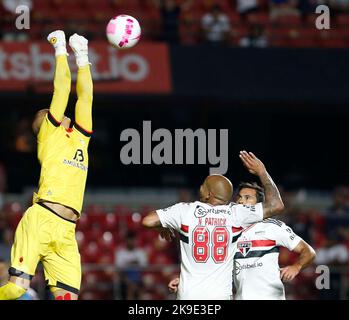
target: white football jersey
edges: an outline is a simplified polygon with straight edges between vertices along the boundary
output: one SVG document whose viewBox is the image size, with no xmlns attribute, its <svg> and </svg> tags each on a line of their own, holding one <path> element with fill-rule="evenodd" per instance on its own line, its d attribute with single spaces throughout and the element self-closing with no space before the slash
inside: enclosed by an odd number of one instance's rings
<svg viewBox="0 0 349 320">
<path fill-rule="evenodd" d="M 274 219 L 266 219 L 261 222 L 251 225 L 242 232 L 236 243 L 236 252 L 234 256 L 234 284 L 236 291 L 236 300 L 284 300 L 285 296 L 284 287 L 280 277 L 280 273 L 278 261 L 279 255 L 279 246 L 285 247 L 292 251 L 302 239 L 294 233 L 291 228 L 281 221 Z"/>
<path fill-rule="evenodd" d="M 184 300 L 225 300 L 232 299 L 232 280 L 233 262 L 235 243 L 244 228 L 263 219 L 263 207 L 261 203 L 252 206 L 240 205 L 234 204 L 213 206 L 209 204 L 198 201 L 190 203 L 179 203 L 165 209 L 156 211 L 163 227 L 173 229 L 178 231 L 180 236 L 181 262 L 180 283 L 178 288 L 177 299 Z"/>
</svg>

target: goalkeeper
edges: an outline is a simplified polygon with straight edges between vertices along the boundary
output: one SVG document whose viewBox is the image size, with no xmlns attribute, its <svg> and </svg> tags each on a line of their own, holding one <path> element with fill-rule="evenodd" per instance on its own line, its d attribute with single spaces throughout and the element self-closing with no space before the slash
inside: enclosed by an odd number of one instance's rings
<svg viewBox="0 0 349 320">
<path fill-rule="evenodd" d="M 26 211 L 17 227 L 11 253 L 11 265 L 9 269 L 9 282 L 0 288 L 0 300 L 14 300 L 20 298 L 28 288 L 40 260 L 43 264 L 46 282 L 56 300 L 74 300 L 78 298 L 81 279 L 81 269 L 80 256 L 75 236 L 75 227 L 81 211 L 88 169 L 88 147 L 92 129 L 92 110 L 93 86 L 88 57 L 88 41 L 83 37 L 76 34 L 70 37 L 69 44 L 74 52 L 78 66 L 77 83 L 77 102 L 75 108 L 75 123 L 71 126 L 71 120 L 64 115 L 69 98 L 71 83 L 71 76 L 68 64 L 65 35 L 63 31 L 58 30 L 50 34 L 47 39 L 54 47 L 56 60 L 53 97 L 49 109 L 40 110 L 36 115 L 33 122 L 33 130 L 37 137 L 38 151 L 38 157 L 41 167 L 38 193 L 34 194 L 33 205 Z"/>
</svg>

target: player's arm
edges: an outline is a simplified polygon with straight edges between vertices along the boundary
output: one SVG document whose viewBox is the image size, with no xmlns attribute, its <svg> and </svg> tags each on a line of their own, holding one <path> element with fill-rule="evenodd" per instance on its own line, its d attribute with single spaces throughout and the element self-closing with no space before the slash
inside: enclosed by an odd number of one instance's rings
<svg viewBox="0 0 349 320">
<path fill-rule="evenodd" d="M 54 79 L 54 90 L 49 110 L 41 110 L 39 111 L 33 124 L 33 129 L 37 136 L 38 143 L 44 142 L 51 134 L 55 129 L 61 125 L 67 105 L 69 97 L 71 85 L 71 76 L 66 54 L 60 54 L 56 56 L 56 61 Z M 44 114 L 44 118 L 42 122 L 41 114 Z M 39 121 L 39 124 L 36 122 Z"/>
<path fill-rule="evenodd" d="M 268 218 L 281 213 L 284 209 L 284 205 L 282 200 L 278 189 L 271 177 L 268 173 L 262 161 L 257 158 L 252 152 L 240 151 L 240 158 L 247 169 L 250 173 L 258 176 L 264 189 L 265 196 L 265 200 L 262 205 L 263 205 L 263 219 Z"/>
<path fill-rule="evenodd" d="M 158 228 L 162 226 L 161 223 L 160 219 L 156 211 L 151 211 L 148 215 L 144 217 L 142 221 L 142 225 L 147 228 Z"/>
<path fill-rule="evenodd" d="M 281 268 L 281 272 L 280 276 L 282 280 L 282 281 L 287 282 L 292 280 L 297 276 L 300 271 L 309 266 L 312 264 L 315 258 L 316 254 L 314 249 L 307 243 L 303 240 L 302 239 L 299 243 L 292 251 L 298 254 L 299 254 L 297 261 L 292 265 L 288 266 L 284 268 Z"/>
<path fill-rule="evenodd" d="M 77 82 L 77 96 L 78 98 L 75 109 L 75 127 L 85 135 L 90 136 L 92 132 L 92 113 L 93 91 L 93 85 L 91 73 L 89 64 L 78 68 Z"/>
<path fill-rule="evenodd" d="M 71 86 L 71 75 L 66 54 L 56 55 L 56 61 L 54 79 L 54 90 L 53 95 L 50 106 L 49 111 L 48 117 L 51 123 L 57 126 L 62 122 L 66 108 L 68 103 Z"/>
<path fill-rule="evenodd" d="M 73 51 L 76 59 L 77 67 L 78 65 L 77 78 L 76 88 L 77 94 L 77 102 L 75 108 L 75 128 L 85 136 L 90 137 L 92 130 L 92 113 L 93 91 L 93 84 L 88 53 L 88 40 L 85 38 L 77 34 L 73 34 L 69 40 L 69 44 Z"/>
<path fill-rule="evenodd" d="M 178 203 L 165 209 L 159 209 L 155 211 L 151 211 L 142 221 L 142 225 L 147 228 L 156 229 L 160 233 L 161 237 L 169 241 L 175 238 L 174 230 L 179 230 L 181 226 L 182 214 L 183 210 L 187 209 L 186 204 L 182 203 Z"/>
<path fill-rule="evenodd" d="M 153 229 L 159 232 L 161 238 L 166 240 L 170 242 L 175 238 L 175 235 L 172 229 L 166 228 L 163 227 L 159 217 L 156 211 L 151 211 L 142 221 L 142 225 L 147 228 Z"/>
</svg>

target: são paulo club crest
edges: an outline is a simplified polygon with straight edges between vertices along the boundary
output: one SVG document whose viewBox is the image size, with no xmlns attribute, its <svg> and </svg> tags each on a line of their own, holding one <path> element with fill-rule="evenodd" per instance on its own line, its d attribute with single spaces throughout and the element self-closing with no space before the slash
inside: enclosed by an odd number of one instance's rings
<svg viewBox="0 0 349 320">
<path fill-rule="evenodd" d="M 242 242 L 238 242 L 237 247 L 238 249 L 244 257 L 247 255 L 250 250 L 252 246 L 252 242 L 250 241 L 240 241 Z"/>
</svg>

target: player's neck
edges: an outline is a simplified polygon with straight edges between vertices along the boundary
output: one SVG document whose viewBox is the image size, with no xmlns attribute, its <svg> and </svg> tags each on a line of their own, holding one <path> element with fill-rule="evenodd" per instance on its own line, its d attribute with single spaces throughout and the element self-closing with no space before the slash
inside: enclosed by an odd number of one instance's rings
<svg viewBox="0 0 349 320">
<path fill-rule="evenodd" d="M 213 206 L 224 205 L 228 204 L 227 203 L 217 199 L 213 198 L 211 199 L 209 199 L 206 203 Z"/>
</svg>

